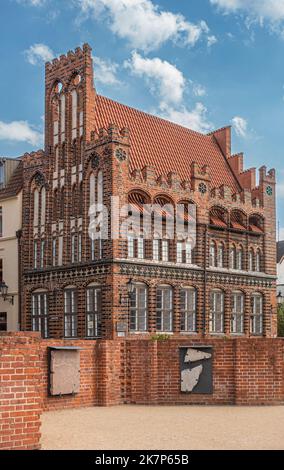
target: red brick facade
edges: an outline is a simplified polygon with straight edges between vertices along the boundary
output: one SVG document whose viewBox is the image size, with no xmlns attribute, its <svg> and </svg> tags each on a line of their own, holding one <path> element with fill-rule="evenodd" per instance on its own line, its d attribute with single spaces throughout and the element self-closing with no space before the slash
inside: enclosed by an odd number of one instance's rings
<svg viewBox="0 0 284 470">
<path fill-rule="evenodd" d="M 275 279 L 276 271 L 275 172 L 260 168 L 258 187 L 254 169 L 243 171 L 243 154 L 231 156 L 231 140 L 230 127 L 205 136 L 114 102 L 98 95 L 93 87 L 93 69 L 90 46 L 86 45 L 46 65 L 46 120 L 45 151 L 23 155 L 23 230 L 21 242 L 22 316 L 22 330 L 43 329 L 43 323 L 32 323 L 32 293 L 41 290 L 46 292 L 46 336 L 56 338 L 70 335 L 64 329 L 64 288 L 71 287 L 76 293 L 76 332 L 72 335 L 83 340 L 87 334 L 86 289 L 91 284 L 99 285 L 100 291 L 101 338 L 112 339 L 117 337 L 118 324 L 129 324 L 129 306 L 126 285 L 129 280 L 147 285 L 147 331 L 150 336 L 157 331 L 157 287 L 166 284 L 172 288 L 173 304 L 171 333 L 175 339 L 181 332 L 181 287 L 196 288 L 195 337 L 210 336 L 211 300 L 213 289 L 220 289 L 223 293 L 224 304 L 221 336 L 232 334 L 232 293 L 236 291 L 243 294 L 243 322 L 241 333 L 246 337 L 258 335 L 273 338 L 276 334 L 276 310 Z M 190 265 L 177 263 L 176 239 L 169 241 L 169 257 L 167 262 L 153 260 L 152 240 L 145 240 L 144 259 L 129 259 L 126 239 L 103 240 L 101 256 L 96 242 L 93 255 L 88 231 L 89 221 L 88 212 L 92 196 L 90 192 L 90 178 L 92 174 L 96 185 L 101 175 L 103 183 L 103 203 L 110 209 L 112 196 L 118 196 L 121 206 L 130 201 L 134 193 L 148 203 L 170 202 L 175 207 L 177 203 L 195 203 L 197 211 L 197 243 Z M 262 329 L 255 332 L 252 328 L 252 298 L 254 294 L 262 294 Z M 217 253 L 223 250 L 221 267 L 209 260 L 213 242 Z M 231 258 L 242 250 L 240 266 L 230 266 Z"/>
<path fill-rule="evenodd" d="M 40 415 L 44 411 L 90 406 L 110 406 L 122 404 L 143 404 L 147 405 L 166 404 L 201 404 L 272 405 L 284 403 L 284 343 L 282 339 L 235 339 L 181 340 L 154 341 L 148 340 L 81 341 L 60 340 L 42 340 L 37 333 L 0 334 L 0 449 L 34 449 L 40 447 Z M 180 378 L 179 347 L 209 344 L 213 347 L 213 395 L 183 394 L 180 390 Z M 47 351 L 49 346 L 68 346 L 73 345 L 80 346 L 80 390 L 76 396 L 52 397 L 48 395 L 48 370 Z"/>
</svg>

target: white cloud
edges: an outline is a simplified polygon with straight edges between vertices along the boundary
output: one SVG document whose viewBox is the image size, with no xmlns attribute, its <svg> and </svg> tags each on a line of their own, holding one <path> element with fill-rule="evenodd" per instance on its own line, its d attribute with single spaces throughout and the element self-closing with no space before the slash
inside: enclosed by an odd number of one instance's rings
<svg viewBox="0 0 284 470">
<path fill-rule="evenodd" d="M 218 42 L 218 38 L 217 40 L 216 36 L 212 35 L 210 36 L 208 36 L 207 40 L 207 44 L 209 48 L 211 47 Z"/>
<path fill-rule="evenodd" d="M 41 145 L 43 141 L 43 137 L 41 133 L 40 133 L 32 126 L 28 122 L 24 121 L 15 121 L 7 123 L 0 121 L 0 140 L 4 140 L 16 142 L 26 142 L 34 146 Z"/>
<path fill-rule="evenodd" d="M 246 138 L 248 135 L 248 124 L 247 120 L 239 116 L 235 116 L 231 121 L 234 129 L 236 133 L 239 137 Z"/>
<path fill-rule="evenodd" d="M 214 0 L 210 0 L 211 4 L 218 7 L 223 12 L 227 14 L 232 13 L 244 13 L 247 18 L 247 25 L 249 25 L 256 21 L 262 26 L 267 22 L 274 31 L 283 34 L 283 28 L 277 28 L 277 26 L 284 21 L 284 0 Z"/>
<path fill-rule="evenodd" d="M 116 76 L 118 68 L 118 64 L 114 63 L 109 60 L 104 60 L 98 57 L 93 57 L 94 64 L 95 68 L 95 81 L 98 82 L 102 83 L 106 85 L 118 85 L 121 83 L 117 76 Z"/>
<path fill-rule="evenodd" d="M 164 118 L 183 126 L 200 133 L 208 133 L 213 129 L 213 125 L 208 121 L 207 114 L 207 108 L 201 103 L 197 103 L 194 108 L 190 110 L 183 106 L 179 109 L 175 109 L 169 106 L 164 106 L 159 114 Z"/>
<path fill-rule="evenodd" d="M 25 4 L 32 6 L 43 6 L 41 5 L 45 4 L 46 0 L 17 0 L 18 3 Z"/>
<path fill-rule="evenodd" d="M 54 52 L 47 46 L 48 45 L 38 43 L 33 45 L 28 49 L 24 51 L 25 56 L 27 61 L 32 65 L 39 65 L 46 62 L 51 61 L 55 56 Z"/>
<path fill-rule="evenodd" d="M 193 84 L 193 91 L 194 95 L 198 97 L 202 97 L 202 96 L 206 95 L 206 91 L 205 87 L 201 86 L 203 85 L 197 84 Z"/>
<path fill-rule="evenodd" d="M 167 103 L 177 103 L 181 102 L 186 84 L 186 80 L 180 70 L 179 70 L 173 65 L 166 61 L 164 61 L 157 57 L 152 59 L 144 58 L 137 52 L 133 52 L 130 60 L 125 62 L 124 65 L 130 70 L 132 74 L 145 78 L 153 94 L 157 94 L 162 102 Z"/>
<path fill-rule="evenodd" d="M 128 40 L 130 44 L 133 48 L 148 51 L 156 49 L 169 40 L 191 46 L 194 46 L 202 37 L 207 38 L 209 35 L 209 29 L 205 21 L 194 23 L 187 21 L 183 15 L 162 10 L 150 0 L 76 0 L 84 17 L 89 17 L 90 15 L 96 19 L 101 15 L 105 18 L 106 16 L 111 31 L 119 37 Z"/>
</svg>

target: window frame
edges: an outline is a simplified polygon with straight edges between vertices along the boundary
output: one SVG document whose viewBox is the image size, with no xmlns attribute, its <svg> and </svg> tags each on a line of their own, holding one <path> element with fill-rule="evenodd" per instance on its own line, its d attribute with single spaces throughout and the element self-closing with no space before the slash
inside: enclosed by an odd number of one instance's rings
<svg viewBox="0 0 284 470">
<path fill-rule="evenodd" d="M 231 308 L 232 312 L 231 319 L 231 333 L 234 335 L 243 335 L 244 333 L 244 329 L 245 307 L 245 294 L 241 291 L 233 291 L 231 295 Z M 241 298 L 241 306 L 240 311 L 238 308 L 238 297 Z M 241 324 L 241 327 L 239 331 L 238 330 L 238 320 Z"/>
<path fill-rule="evenodd" d="M 181 321 L 180 330 L 183 333 L 197 333 L 197 289 L 194 287 L 183 287 L 180 291 L 180 317 Z M 190 308 L 190 301 L 189 294 L 193 294 L 194 297 L 192 302 L 193 308 Z M 184 304 L 183 308 L 183 301 L 182 296 L 185 295 Z M 187 327 L 191 322 L 192 328 Z M 190 321 L 189 322 L 189 317 L 192 317 Z"/>
<path fill-rule="evenodd" d="M 64 338 L 78 338 L 78 293 L 77 288 L 73 287 L 64 289 Z M 68 319 L 70 319 L 70 324 L 68 325 L 66 321 Z M 68 309 L 68 301 L 70 305 L 70 309 Z M 71 333 L 70 335 L 66 333 Z"/>
<path fill-rule="evenodd" d="M 129 303 L 129 329 L 130 333 L 148 333 L 148 286 L 143 283 L 135 283 L 133 292 L 130 296 Z M 141 305 L 141 296 L 142 291 L 144 296 L 144 304 Z M 134 325 L 134 328 L 131 326 Z"/>
<path fill-rule="evenodd" d="M 86 289 L 86 315 L 85 319 L 86 333 L 86 338 L 101 338 L 102 332 L 101 333 L 102 319 L 102 290 L 101 286 L 97 285 L 89 285 Z M 89 322 L 93 322 L 93 334 L 89 334 L 90 329 L 89 326 Z M 91 308 L 91 294 L 93 297 L 92 302 L 93 308 Z"/>
<path fill-rule="evenodd" d="M 48 291 L 37 291 L 39 292 L 33 291 L 31 297 L 31 327 L 32 331 L 36 332 L 40 332 L 43 338 L 49 338 L 49 306 Z M 41 306 L 43 301 L 43 307 Z"/>
<path fill-rule="evenodd" d="M 220 335 L 224 334 L 224 330 L 225 308 L 225 294 L 223 290 L 219 289 L 213 289 L 210 294 L 210 309 L 209 328 L 210 334 L 220 334 Z M 218 308 L 217 304 L 216 300 L 217 301 L 216 297 L 217 295 L 221 295 L 221 301 L 220 308 Z M 219 320 L 221 324 L 221 328 L 220 329 L 216 328 L 216 325 L 218 320 Z M 219 319 L 217 318 L 220 317 Z"/>
<path fill-rule="evenodd" d="M 163 333 L 173 333 L 173 288 L 170 286 L 158 286 L 156 290 L 156 331 Z M 170 307 L 168 308 L 165 307 L 165 294 L 168 293 L 169 295 Z M 169 327 L 164 328 L 166 321 L 167 320 Z M 159 305 L 159 295 L 161 299 L 160 302 L 160 308 Z M 169 317 L 165 319 L 166 315 Z M 160 324 L 160 327 L 157 326 Z"/>
<path fill-rule="evenodd" d="M 264 312 L 265 300 L 263 294 L 259 293 L 253 293 L 251 297 L 251 305 L 250 326 L 250 333 L 254 336 L 263 336 L 264 330 Z M 260 311 L 258 312 L 257 313 L 258 307 L 256 302 L 256 298 L 257 299 L 261 300 L 260 305 Z M 257 325 L 257 319 L 261 320 L 260 321 L 259 325 Z M 259 329 L 256 327 L 259 326 Z"/>
</svg>

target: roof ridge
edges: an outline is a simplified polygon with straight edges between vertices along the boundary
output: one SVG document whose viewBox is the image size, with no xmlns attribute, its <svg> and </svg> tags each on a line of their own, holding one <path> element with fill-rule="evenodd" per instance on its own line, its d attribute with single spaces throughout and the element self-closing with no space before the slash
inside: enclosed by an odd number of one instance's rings
<svg viewBox="0 0 284 470">
<path fill-rule="evenodd" d="M 120 102 L 111 98 L 107 97 L 103 95 L 97 94 L 98 97 L 101 98 L 105 99 L 114 103 L 120 106 L 122 106 L 130 110 L 135 111 L 149 117 L 153 118 L 157 120 L 166 122 L 172 126 L 184 129 L 189 132 L 196 135 L 204 137 L 211 137 L 215 131 L 212 131 L 212 132 L 208 134 L 204 134 L 200 132 L 194 130 L 180 124 L 178 124 L 170 120 L 142 110 L 133 106 L 128 105 Z"/>
</svg>

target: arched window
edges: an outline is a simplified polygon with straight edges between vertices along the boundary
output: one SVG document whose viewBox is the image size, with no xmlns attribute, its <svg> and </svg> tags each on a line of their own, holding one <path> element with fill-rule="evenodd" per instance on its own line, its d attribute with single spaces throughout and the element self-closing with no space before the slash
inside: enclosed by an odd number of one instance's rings
<svg viewBox="0 0 284 470">
<path fill-rule="evenodd" d="M 46 207 L 46 190 L 44 186 L 43 186 L 40 193 L 41 197 L 41 227 L 44 227 L 45 225 Z"/>
<path fill-rule="evenodd" d="M 77 91 L 75 90 L 73 90 L 71 94 L 72 100 L 72 139 L 75 139 L 77 136 L 77 106 L 78 98 Z"/>
<path fill-rule="evenodd" d="M 63 143 L 65 140 L 65 121 L 66 103 L 66 99 L 64 94 L 61 94 L 60 98 L 61 116 L 61 142 Z"/>
<path fill-rule="evenodd" d="M 157 232 L 156 234 L 155 232 L 152 244 L 152 256 L 154 261 L 159 261 L 160 259 L 160 236 Z"/>
<path fill-rule="evenodd" d="M 103 204 L 103 175 L 102 171 L 99 171 L 97 179 L 97 194 L 98 192 L 97 200 L 99 204 Z"/>
<path fill-rule="evenodd" d="M 238 230 L 247 230 L 247 218 L 246 214 L 239 210 L 232 210 L 230 218 L 231 226 L 231 228 Z"/>
<path fill-rule="evenodd" d="M 255 257 L 253 248 L 250 248 L 248 258 L 248 265 L 249 271 L 253 272 L 255 269 Z"/>
<path fill-rule="evenodd" d="M 48 292 L 44 290 L 37 290 L 32 293 L 32 300 L 31 298 L 32 308 L 31 315 L 32 331 L 37 332 L 41 332 L 43 338 L 48 338 Z"/>
<path fill-rule="evenodd" d="M 89 183 L 90 199 L 90 206 L 91 206 L 96 203 L 96 195 L 95 180 L 95 176 L 92 172 L 89 179 Z"/>
<path fill-rule="evenodd" d="M 52 264 L 53 266 L 57 266 L 57 238 L 56 233 L 54 233 L 52 239 Z"/>
<path fill-rule="evenodd" d="M 64 169 L 65 168 L 66 158 L 66 145 L 64 142 L 61 148 L 61 169 Z"/>
<path fill-rule="evenodd" d="M 39 190 L 36 188 L 34 191 L 33 197 L 34 211 L 34 218 L 33 223 L 34 227 L 37 227 L 39 223 Z"/>
<path fill-rule="evenodd" d="M 228 212 L 224 209 L 221 207 L 213 207 L 210 211 L 210 224 L 216 227 L 225 229 L 228 225 Z"/>
<path fill-rule="evenodd" d="M 78 262 L 80 263 L 82 260 L 82 227 L 79 227 L 78 238 Z"/>
<path fill-rule="evenodd" d="M 53 196 L 52 207 L 53 205 L 53 214 L 52 212 L 53 217 L 53 221 L 56 221 L 58 216 L 58 209 L 57 211 L 58 203 L 58 190 L 57 187 L 54 191 Z"/>
<path fill-rule="evenodd" d="M 137 283 L 134 285 L 134 289 L 131 294 L 130 303 L 130 332 L 146 332 L 148 328 L 148 294 L 147 286 L 141 283 Z"/>
<path fill-rule="evenodd" d="M 72 166 L 76 166 L 77 162 L 77 141 L 78 140 L 74 139 L 72 145 Z"/>
<path fill-rule="evenodd" d="M 134 234 L 130 232 L 128 235 L 127 239 L 128 245 L 128 258 L 134 258 L 135 256 L 135 236 Z"/>
<path fill-rule="evenodd" d="M 63 263 L 63 240 L 64 240 L 63 236 L 63 232 L 60 232 L 59 236 L 58 245 L 58 264 L 60 267 Z"/>
<path fill-rule="evenodd" d="M 83 182 L 81 182 L 79 186 L 79 191 L 78 212 L 79 216 L 82 216 L 83 214 L 83 201 L 84 203 L 83 196 Z"/>
<path fill-rule="evenodd" d="M 55 155 L 54 168 L 54 172 L 57 174 L 59 166 L 59 153 L 58 144 L 55 149 Z"/>
<path fill-rule="evenodd" d="M 263 306 L 264 302 L 263 295 L 259 293 L 256 293 L 252 295 L 252 300 L 251 327 L 251 333 L 254 335 L 262 335 L 263 333 Z"/>
<path fill-rule="evenodd" d="M 156 307 L 156 325 L 157 331 L 164 332 L 173 332 L 173 289 L 169 286 L 160 286 L 157 288 Z"/>
<path fill-rule="evenodd" d="M 213 333 L 224 333 L 224 293 L 222 290 L 216 289 L 211 292 L 211 299 L 210 322 L 209 321 L 210 328 L 210 332 Z"/>
<path fill-rule="evenodd" d="M 257 214 L 255 214 L 249 217 L 249 230 L 257 234 L 262 234 L 264 231 L 264 221 L 263 217 Z"/>
<path fill-rule="evenodd" d="M 165 238 L 162 241 L 162 261 L 167 262 L 169 261 L 169 240 Z"/>
<path fill-rule="evenodd" d="M 76 233 L 74 229 L 71 234 L 71 262 L 74 263 L 77 261 L 77 257 L 76 242 Z"/>
<path fill-rule="evenodd" d="M 209 262 L 210 267 L 216 267 L 217 265 L 217 249 L 215 241 L 211 241 L 210 243 L 210 247 Z"/>
<path fill-rule="evenodd" d="M 144 259 L 145 257 L 145 242 L 144 237 L 142 232 L 139 237 L 137 239 L 137 258 L 140 259 Z"/>
<path fill-rule="evenodd" d="M 243 334 L 244 332 L 244 313 L 245 299 L 244 294 L 240 291 L 236 291 L 232 293 L 232 313 L 231 328 L 231 332 L 234 334 Z"/>
<path fill-rule="evenodd" d="M 217 254 L 217 267 L 220 268 L 224 268 L 225 262 L 225 248 L 223 243 L 221 243 L 218 245 Z"/>
<path fill-rule="evenodd" d="M 71 213 L 72 217 L 76 217 L 77 213 L 77 201 L 78 203 L 77 196 L 77 187 L 75 183 L 72 187 L 72 196 Z"/>
<path fill-rule="evenodd" d="M 230 269 L 236 269 L 237 263 L 237 252 L 236 247 L 234 244 L 230 249 Z"/>
<path fill-rule="evenodd" d="M 237 248 L 236 255 L 236 269 L 238 270 L 242 270 L 243 268 L 243 257 L 244 257 L 242 245 Z"/>
<path fill-rule="evenodd" d="M 197 294 L 196 289 L 192 287 L 182 288 L 180 292 L 180 298 L 181 320 L 181 331 L 186 332 L 196 332 L 196 316 L 197 298 Z"/>
<path fill-rule="evenodd" d="M 33 265 L 34 269 L 37 269 L 38 267 L 38 243 L 39 243 L 38 239 L 35 239 L 33 243 Z"/>
<path fill-rule="evenodd" d="M 46 242 L 44 238 L 42 238 L 40 242 L 40 268 L 43 268 L 44 267 L 45 255 L 45 250 Z"/>
<path fill-rule="evenodd" d="M 60 201 L 60 219 L 63 220 L 64 218 L 65 201 L 65 193 L 64 186 L 61 190 Z"/>
<path fill-rule="evenodd" d="M 87 287 L 86 294 L 86 301 L 87 305 L 86 314 L 86 334 L 89 339 L 91 337 L 96 338 L 101 336 L 101 331 L 102 309 L 102 294 L 101 287 L 96 285 L 91 284 Z"/>
<path fill-rule="evenodd" d="M 257 272 L 261 272 L 262 270 L 262 255 L 260 249 L 257 249 L 255 260 L 255 271 Z"/>
<path fill-rule="evenodd" d="M 73 338 L 77 337 L 77 291 L 76 287 L 67 287 L 64 291 L 64 336 L 67 338 Z"/>
</svg>

